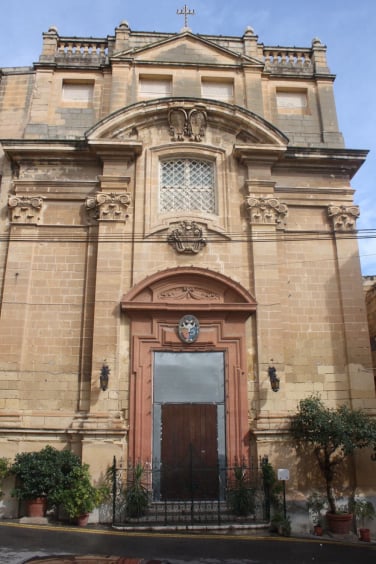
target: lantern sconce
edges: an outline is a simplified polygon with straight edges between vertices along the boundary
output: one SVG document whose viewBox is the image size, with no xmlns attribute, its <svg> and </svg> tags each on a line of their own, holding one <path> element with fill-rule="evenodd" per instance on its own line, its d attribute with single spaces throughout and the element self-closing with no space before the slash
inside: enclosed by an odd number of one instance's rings
<svg viewBox="0 0 376 564">
<path fill-rule="evenodd" d="M 107 390 L 109 381 L 110 367 L 106 364 L 106 360 L 104 360 L 103 364 L 100 371 L 100 386 L 102 390 L 103 391 Z"/>
<path fill-rule="evenodd" d="M 268 368 L 268 373 L 270 380 L 271 387 L 274 392 L 278 392 L 280 388 L 280 380 L 277 375 L 276 369 L 273 365 Z"/>
</svg>

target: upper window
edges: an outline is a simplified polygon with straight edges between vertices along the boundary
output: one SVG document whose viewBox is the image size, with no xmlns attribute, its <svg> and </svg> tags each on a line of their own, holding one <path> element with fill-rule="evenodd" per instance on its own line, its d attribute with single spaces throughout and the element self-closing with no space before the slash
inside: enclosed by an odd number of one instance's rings
<svg viewBox="0 0 376 564">
<path fill-rule="evenodd" d="M 88 82 L 66 81 L 64 79 L 62 87 L 62 100 L 65 102 L 73 102 L 78 103 L 84 105 L 91 103 L 93 98 L 94 82 Z"/>
<path fill-rule="evenodd" d="M 142 98 L 152 98 L 167 97 L 172 95 L 172 81 L 171 77 L 144 76 L 140 76 L 139 81 L 139 93 Z"/>
<path fill-rule="evenodd" d="M 167 213 L 173 211 L 199 211 L 215 213 L 214 167 L 213 162 L 204 160 L 187 159 L 182 159 L 163 160 L 160 164 L 160 196 L 159 207 L 161 213 Z"/>
<path fill-rule="evenodd" d="M 289 111 L 301 113 L 304 113 L 308 105 L 307 100 L 307 91 L 277 90 L 276 97 L 278 110 L 283 112 L 285 111 Z"/>
<path fill-rule="evenodd" d="M 202 93 L 202 97 L 207 98 L 214 99 L 222 101 L 232 103 L 234 94 L 233 82 L 217 79 L 202 79 L 201 85 Z"/>
</svg>

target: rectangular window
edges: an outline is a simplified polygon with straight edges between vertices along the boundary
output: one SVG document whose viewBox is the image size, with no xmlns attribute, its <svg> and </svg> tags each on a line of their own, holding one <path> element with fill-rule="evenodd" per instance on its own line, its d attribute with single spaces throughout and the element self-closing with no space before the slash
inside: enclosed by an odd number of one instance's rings
<svg viewBox="0 0 376 564">
<path fill-rule="evenodd" d="M 201 85 L 202 97 L 226 102 L 231 103 L 233 102 L 234 92 L 233 82 L 231 81 L 220 80 L 210 79 L 202 79 Z"/>
<path fill-rule="evenodd" d="M 140 97 L 145 98 L 152 98 L 167 97 L 172 95 L 172 77 L 160 77 L 140 76 L 139 83 L 139 91 Z"/>
<path fill-rule="evenodd" d="M 307 108 L 308 104 L 307 99 L 307 91 L 291 91 L 277 90 L 276 94 L 277 108 L 280 111 L 291 111 L 299 113 L 304 113 Z"/>
<path fill-rule="evenodd" d="M 160 212 L 165 213 L 176 211 L 191 211 L 195 210 L 204 212 L 215 213 L 214 174 L 214 164 L 210 161 L 190 159 L 163 160 L 160 165 Z"/>
<path fill-rule="evenodd" d="M 91 103 L 93 99 L 94 83 L 93 81 L 89 82 L 85 82 L 65 81 L 64 79 L 62 89 L 62 100 L 65 102 L 73 102 L 82 104 L 87 105 Z"/>
</svg>

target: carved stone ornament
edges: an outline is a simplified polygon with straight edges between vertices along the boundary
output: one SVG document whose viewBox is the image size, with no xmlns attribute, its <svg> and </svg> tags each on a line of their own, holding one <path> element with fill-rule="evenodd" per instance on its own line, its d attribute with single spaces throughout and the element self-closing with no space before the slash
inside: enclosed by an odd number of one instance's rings
<svg viewBox="0 0 376 564">
<path fill-rule="evenodd" d="M 168 119 L 171 136 L 172 141 L 184 141 L 185 137 L 189 138 L 192 141 L 200 142 L 205 135 L 207 124 L 207 114 L 203 107 L 199 106 L 196 106 L 188 112 L 183 108 L 174 108 L 169 111 L 168 115 Z"/>
<path fill-rule="evenodd" d="M 172 245 L 178 253 L 189 254 L 198 254 L 206 244 L 202 229 L 194 222 L 188 221 L 182 221 L 177 228 L 173 229 L 167 238 L 168 243 Z"/>
<path fill-rule="evenodd" d="M 128 193 L 99 193 L 94 196 L 86 199 L 86 209 L 90 219 L 105 221 L 119 221 L 126 222 L 129 216 L 127 215 L 128 208 L 131 203 L 131 195 Z"/>
<path fill-rule="evenodd" d="M 11 218 L 11 222 L 16 223 L 37 224 L 40 220 L 40 213 L 42 208 L 43 200 L 42 196 L 34 196 L 30 197 L 26 196 L 9 196 L 8 203 L 8 207 L 10 211 Z"/>
<path fill-rule="evenodd" d="M 348 206 L 340 205 L 342 206 L 329 205 L 328 208 L 328 216 L 332 218 L 334 230 L 343 232 L 346 231 L 351 231 L 355 230 L 356 226 L 356 219 L 360 216 L 360 211 L 358 206 Z"/>
<path fill-rule="evenodd" d="M 246 205 L 248 210 L 250 221 L 251 223 L 272 224 L 279 226 L 283 223 L 288 213 L 288 208 L 286 204 L 282 203 L 281 204 L 277 198 L 257 198 L 250 196 L 246 198 Z"/>
<path fill-rule="evenodd" d="M 200 329 L 200 325 L 198 320 L 195 316 L 187 314 L 182 317 L 179 322 L 178 327 L 178 334 L 181 341 L 187 344 L 190 344 L 196 341 L 199 335 Z"/>
<path fill-rule="evenodd" d="M 216 302 L 220 301 L 220 295 L 212 290 L 208 290 L 203 288 L 190 286 L 179 286 L 162 292 L 158 295 L 158 299 L 163 300 L 172 300 L 176 301 L 191 300 L 207 302 Z"/>
<path fill-rule="evenodd" d="M 189 112 L 188 123 L 188 132 L 191 141 L 196 141 L 200 142 L 205 134 L 207 123 L 207 117 L 206 112 L 199 108 L 194 108 Z"/>
</svg>

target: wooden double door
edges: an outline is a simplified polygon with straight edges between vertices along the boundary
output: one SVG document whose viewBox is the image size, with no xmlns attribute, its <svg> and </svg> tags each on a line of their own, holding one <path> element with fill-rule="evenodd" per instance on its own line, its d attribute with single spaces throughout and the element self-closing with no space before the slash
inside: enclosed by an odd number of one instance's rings
<svg viewBox="0 0 376 564">
<path fill-rule="evenodd" d="M 158 500 L 202 500 L 217 499 L 221 495 L 219 479 L 225 463 L 226 454 L 225 437 L 224 355 L 220 352 L 185 352 L 181 353 L 159 352 L 155 354 L 154 365 L 153 440 L 153 467 L 158 470 L 153 475 L 154 498 Z"/>
<path fill-rule="evenodd" d="M 217 438 L 217 406 L 212 404 L 166 404 L 162 406 L 161 431 L 161 496 L 162 500 L 217 499 L 219 490 L 219 476 Z"/>
</svg>

